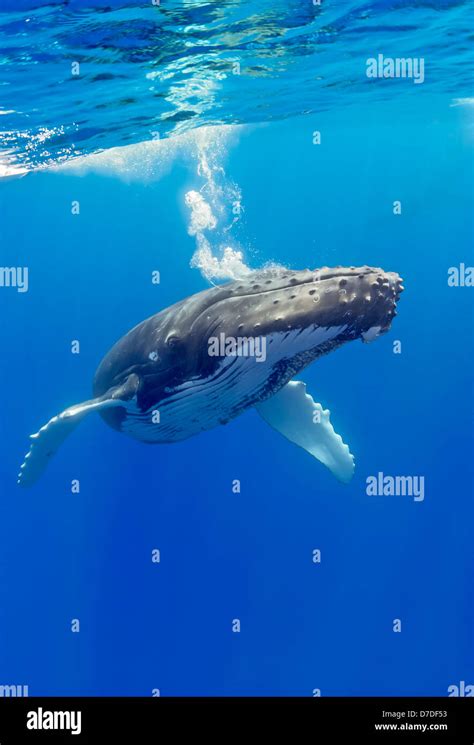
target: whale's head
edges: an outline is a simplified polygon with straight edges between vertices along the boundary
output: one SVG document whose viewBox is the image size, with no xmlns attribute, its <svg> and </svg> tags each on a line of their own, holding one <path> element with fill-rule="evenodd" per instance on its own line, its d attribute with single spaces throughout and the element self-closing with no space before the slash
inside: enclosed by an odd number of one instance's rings
<svg viewBox="0 0 474 745">
<path fill-rule="evenodd" d="M 218 397 L 226 391 L 226 399 L 244 407 L 275 393 L 303 368 L 318 357 L 351 340 L 371 341 L 388 330 L 396 313 L 396 305 L 403 287 L 399 274 L 365 266 L 327 268 L 299 271 L 276 268 L 253 272 L 246 277 L 195 295 L 182 301 L 140 324 L 115 345 L 98 368 L 95 380 L 95 396 L 102 395 L 113 386 L 123 384 L 127 375 L 136 374 L 139 380 L 137 400 L 142 411 L 175 396 L 205 395 Z M 118 411 L 103 414 L 111 423 L 119 417 Z M 232 397 L 227 394 L 231 387 Z"/>
<path fill-rule="evenodd" d="M 385 271 L 379 268 L 366 267 L 342 267 L 297 271 L 275 268 L 253 273 L 241 281 L 235 281 L 224 287 L 225 297 L 220 298 L 217 291 L 214 304 L 193 323 L 193 333 L 206 335 L 211 328 L 213 334 L 223 332 L 228 336 L 243 337 L 262 335 L 270 342 L 272 337 L 285 346 L 285 350 L 307 345 L 297 341 L 298 337 L 304 337 L 310 346 L 323 336 L 329 341 L 341 343 L 359 338 L 364 341 L 369 341 L 388 331 L 396 312 L 396 306 L 403 287 L 401 278 L 397 273 Z M 288 349 L 282 337 L 287 337 Z"/>
<path fill-rule="evenodd" d="M 365 266 L 348 268 L 342 267 L 297 271 L 275 268 L 253 273 L 244 279 L 216 289 L 213 303 L 193 321 L 192 330 L 196 358 L 207 352 L 201 362 L 204 372 L 211 373 L 213 365 L 212 356 L 224 356 L 226 351 L 251 357 L 252 348 L 257 361 L 277 368 L 278 381 L 290 378 L 315 359 L 346 342 L 358 339 L 367 342 L 388 331 L 396 312 L 396 306 L 403 287 L 401 277 L 396 273 Z"/>
</svg>

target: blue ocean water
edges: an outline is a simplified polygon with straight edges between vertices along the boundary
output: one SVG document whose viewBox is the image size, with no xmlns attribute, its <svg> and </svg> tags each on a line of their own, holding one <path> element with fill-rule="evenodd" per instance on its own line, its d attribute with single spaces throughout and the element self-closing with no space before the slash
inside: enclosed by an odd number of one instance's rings
<svg viewBox="0 0 474 745">
<path fill-rule="evenodd" d="M 2 364 L 0 368 L 2 427 L 0 550 L 0 685 L 28 685 L 30 695 L 204 695 L 431 695 L 447 695 L 450 685 L 474 684 L 473 621 L 473 288 L 448 285 L 449 267 L 473 266 L 473 103 L 468 2 L 284 2 L 164 2 L 1 2 L 3 181 L 0 185 L 1 266 L 28 267 L 28 292 L 0 286 Z M 335 426 L 356 456 L 356 474 L 349 485 L 340 484 L 323 466 L 268 427 L 253 410 L 226 425 L 174 445 L 146 446 L 109 429 L 99 417 L 89 415 L 67 440 L 39 482 L 27 491 L 15 484 L 31 433 L 67 406 L 90 398 L 94 369 L 115 341 L 141 320 L 213 282 L 196 252 L 197 237 L 219 262 L 227 245 L 252 269 L 271 261 L 293 268 L 369 264 L 402 274 L 405 287 L 391 331 L 368 345 L 351 342 L 300 373 L 314 398 L 329 408 Z M 366 78 L 366 59 L 379 55 L 425 58 L 425 81 Z M 377 473 L 424 476 L 426 498 L 366 495 L 366 478 Z M 219 219 L 216 230 L 192 231 L 186 195 L 200 193 Z M 71 493 L 71 480 L 80 480 L 80 493 Z M 80 341 L 80 354 L 71 354 L 72 340 Z"/>
</svg>

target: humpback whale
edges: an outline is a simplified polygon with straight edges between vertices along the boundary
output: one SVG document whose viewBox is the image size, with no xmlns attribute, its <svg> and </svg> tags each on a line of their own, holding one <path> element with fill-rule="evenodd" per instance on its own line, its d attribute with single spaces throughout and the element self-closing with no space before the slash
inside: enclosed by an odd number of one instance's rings
<svg viewBox="0 0 474 745">
<path fill-rule="evenodd" d="M 403 286 L 399 274 L 367 266 L 294 270 L 271 268 L 253 272 L 244 278 L 200 292 L 169 307 L 138 324 L 115 344 L 100 363 L 94 378 L 92 399 L 72 406 L 53 418 L 31 437 L 31 447 L 20 469 L 18 484 L 28 487 L 36 481 L 67 436 L 87 414 L 97 411 L 108 425 L 120 432 L 147 443 L 173 443 L 228 422 L 252 406 L 276 430 L 324 464 L 341 482 L 348 482 L 354 473 L 354 459 L 348 447 L 332 427 L 329 411 L 313 400 L 303 382 L 292 379 L 319 357 L 352 340 L 371 341 L 389 330 Z M 210 340 L 222 337 L 247 340 L 247 352 L 256 337 L 265 341 L 265 355 L 243 354 L 241 344 L 230 345 L 231 353 L 210 354 Z"/>
</svg>

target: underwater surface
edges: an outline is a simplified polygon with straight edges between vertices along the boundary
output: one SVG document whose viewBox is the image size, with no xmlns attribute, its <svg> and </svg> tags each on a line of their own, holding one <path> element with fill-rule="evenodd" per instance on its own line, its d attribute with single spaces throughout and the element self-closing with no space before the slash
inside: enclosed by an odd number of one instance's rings
<svg viewBox="0 0 474 745">
<path fill-rule="evenodd" d="M 0 178 L 0 383 L 2 454 L 0 461 L 0 685 L 28 686 L 29 695 L 448 695 L 449 687 L 474 683 L 473 522 L 474 289 L 464 280 L 474 264 L 472 6 L 467 2 L 277 2 L 238 0 L 223 2 L 43 2 L 0 0 L 1 109 Z M 355 340 L 316 361 L 297 376 L 323 406 L 357 460 L 352 482 L 340 483 L 321 463 L 274 431 L 252 408 L 229 423 L 178 443 L 148 446 L 112 430 L 95 414 L 86 417 L 30 490 L 15 483 L 31 434 L 66 407 L 91 398 L 94 370 L 113 344 L 137 323 L 187 296 L 270 264 L 294 269 L 367 265 L 400 273 L 405 285 L 391 330 L 368 345 Z M 368 58 L 424 59 L 424 78 L 366 77 Z M 422 495 L 368 493 L 368 479 L 379 474 L 412 477 L 424 484 Z M 6 268 L 27 268 L 28 287 L 8 286 Z"/>
</svg>

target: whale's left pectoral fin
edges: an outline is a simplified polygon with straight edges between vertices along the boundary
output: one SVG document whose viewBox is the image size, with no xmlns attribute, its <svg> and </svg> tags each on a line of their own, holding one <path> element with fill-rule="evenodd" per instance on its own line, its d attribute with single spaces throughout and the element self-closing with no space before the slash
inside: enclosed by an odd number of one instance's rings
<svg viewBox="0 0 474 745">
<path fill-rule="evenodd" d="M 88 414 L 115 407 L 121 407 L 136 394 L 139 382 L 137 374 L 130 374 L 121 386 L 112 387 L 102 396 L 71 406 L 52 418 L 36 433 L 30 436 L 31 442 L 30 449 L 21 465 L 17 483 L 21 486 L 27 487 L 33 485 L 46 468 L 51 459 L 68 436 L 82 420 Z"/>
<path fill-rule="evenodd" d="M 335 431 L 330 421 L 330 412 L 322 408 L 306 391 L 306 384 L 300 381 L 291 381 L 272 397 L 260 403 L 255 407 L 264 420 L 288 439 L 304 449 L 321 462 L 341 481 L 346 483 L 350 481 L 354 472 L 354 458 L 340 436 Z"/>
<path fill-rule="evenodd" d="M 42 474 L 51 459 L 68 436 L 87 414 L 107 408 L 121 405 L 120 401 L 94 399 L 70 407 L 51 419 L 36 433 L 30 436 L 31 442 L 30 448 L 21 467 L 18 476 L 18 484 L 24 487 L 31 486 Z"/>
</svg>

